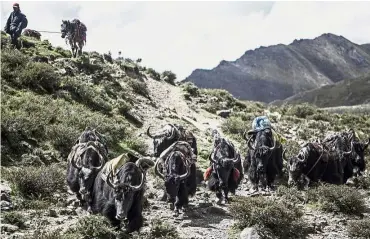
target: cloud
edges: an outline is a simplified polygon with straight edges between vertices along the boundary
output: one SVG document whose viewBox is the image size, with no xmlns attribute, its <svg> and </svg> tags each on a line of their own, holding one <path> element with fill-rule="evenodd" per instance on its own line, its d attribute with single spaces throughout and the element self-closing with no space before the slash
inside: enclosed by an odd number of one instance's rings
<svg viewBox="0 0 370 239">
<path fill-rule="evenodd" d="M 21 8 L 29 19 L 29 29 L 59 31 L 61 20 L 78 18 L 88 26 L 86 50 L 95 50 L 103 53 L 111 50 L 114 56 L 120 49 L 124 57 L 143 58 L 143 64 L 154 68 L 159 71 L 171 70 L 177 74 L 179 79 L 185 78 L 196 68 L 210 69 L 218 65 L 221 60 L 237 60 L 245 51 L 259 47 L 277 44 L 290 44 L 294 39 L 313 38 L 328 32 L 341 35 L 354 42 L 360 44 L 370 42 L 370 2 L 194 2 L 88 2 L 20 2 Z M 67 47 L 59 35 L 44 33 L 43 37 L 48 39 L 55 45 Z M 3 24 L 11 10 L 11 2 L 1 2 Z"/>
</svg>

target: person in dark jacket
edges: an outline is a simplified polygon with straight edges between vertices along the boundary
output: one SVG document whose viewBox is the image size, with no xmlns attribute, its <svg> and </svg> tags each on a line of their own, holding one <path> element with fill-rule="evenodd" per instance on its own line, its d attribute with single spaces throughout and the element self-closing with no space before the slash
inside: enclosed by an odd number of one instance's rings
<svg viewBox="0 0 370 239">
<path fill-rule="evenodd" d="M 10 15 L 7 21 L 6 25 L 4 29 L 5 32 L 11 35 L 11 41 L 12 45 L 17 47 L 18 49 L 18 38 L 21 34 L 22 30 L 27 27 L 28 23 L 28 21 L 26 17 L 22 12 L 21 14 L 20 8 L 18 3 L 14 3 L 13 6 L 13 11 Z"/>
</svg>

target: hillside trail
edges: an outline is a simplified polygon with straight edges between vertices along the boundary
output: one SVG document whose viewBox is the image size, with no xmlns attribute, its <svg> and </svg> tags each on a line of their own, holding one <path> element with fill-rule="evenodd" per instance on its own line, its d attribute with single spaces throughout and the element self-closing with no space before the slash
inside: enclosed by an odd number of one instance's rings
<svg viewBox="0 0 370 239">
<path fill-rule="evenodd" d="M 184 93 L 181 87 L 172 85 L 161 81 L 157 81 L 149 77 L 147 77 L 146 83 L 149 90 L 152 101 L 151 104 L 149 104 L 142 102 L 140 113 L 144 120 L 143 125 L 140 131 L 141 134 L 145 134 L 149 126 L 155 127 L 151 131 L 160 130 L 165 124 L 172 123 L 179 123 L 182 125 L 187 122 L 186 128 L 187 126 L 194 133 L 201 145 L 207 144 L 207 139 L 206 134 L 211 129 L 216 129 L 222 134 L 221 123 L 222 125 L 222 118 L 198 108 L 195 110 L 190 107 L 185 100 L 183 95 Z M 148 145 L 152 145 L 152 142 L 148 136 L 147 141 Z"/>
</svg>

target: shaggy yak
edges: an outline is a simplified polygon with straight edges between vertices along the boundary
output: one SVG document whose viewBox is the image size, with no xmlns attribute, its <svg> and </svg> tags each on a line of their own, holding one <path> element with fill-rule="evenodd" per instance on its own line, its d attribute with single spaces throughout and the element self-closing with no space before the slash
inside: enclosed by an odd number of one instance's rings
<svg viewBox="0 0 370 239">
<path fill-rule="evenodd" d="M 210 162 L 211 166 L 206 170 L 204 177 L 205 180 L 209 179 L 208 183 L 208 187 L 211 191 L 215 192 L 218 199 L 217 204 L 227 203 L 229 201 L 228 194 L 230 192 L 234 194 L 243 177 L 243 171 L 241 159 L 240 155 L 235 149 L 233 143 L 228 140 L 224 138 L 217 137 L 215 141 L 213 150 L 209 157 Z"/>
<path fill-rule="evenodd" d="M 143 218 L 142 214 L 144 189 L 146 178 L 146 172 L 148 168 L 154 166 L 154 162 L 147 158 L 140 158 L 129 156 L 127 157 L 123 154 L 107 162 L 97 176 L 94 185 L 92 205 L 92 209 L 93 213 L 99 213 L 109 219 L 112 225 L 119 229 L 120 229 L 122 220 L 127 219 L 127 232 L 130 233 L 134 231 L 138 231 L 143 225 Z"/>
<path fill-rule="evenodd" d="M 271 128 L 266 128 L 255 132 L 257 131 L 247 132 L 252 135 L 247 139 L 245 133 L 243 138 L 247 141 L 247 145 L 249 149 L 247 154 L 246 161 L 243 165 L 248 165 L 248 169 L 247 173 L 249 181 L 252 183 L 252 190 L 254 191 L 259 188 L 265 190 L 267 185 L 269 190 L 273 188 L 273 184 L 277 175 L 282 176 L 283 163 L 282 152 L 283 148 L 281 144 L 274 136 Z M 254 144 L 253 146 L 252 139 L 254 139 Z"/>
<path fill-rule="evenodd" d="M 300 188 L 304 187 L 306 189 L 313 183 L 321 181 L 333 184 L 342 184 L 343 173 L 343 169 L 339 159 L 339 154 L 334 151 L 328 151 L 325 145 L 317 142 L 309 142 L 302 146 L 298 154 L 288 159 L 287 159 L 284 150 L 283 156 L 287 163 L 288 170 L 289 174 L 288 184 L 289 186 L 296 185 Z"/>
<path fill-rule="evenodd" d="M 81 135 L 72 149 L 68 157 L 67 178 L 67 183 L 71 191 L 75 193 L 81 204 L 87 203 L 87 210 L 91 212 L 91 193 L 95 178 L 107 160 L 107 148 L 105 144 L 102 140 L 102 135 L 100 134 L 94 129 L 87 128 Z"/>
<path fill-rule="evenodd" d="M 188 206 L 189 196 L 194 196 L 196 191 L 197 184 L 196 177 L 196 157 L 189 143 L 182 141 L 177 141 L 160 155 L 156 162 L 155 169 L 155 173 L 164 180 L 166 195 L 167 200 L 171 203 L 171 209 L 174 209 L 174 215 L 176 216 L 179 214 L 179 210 Z"/>
</svg>

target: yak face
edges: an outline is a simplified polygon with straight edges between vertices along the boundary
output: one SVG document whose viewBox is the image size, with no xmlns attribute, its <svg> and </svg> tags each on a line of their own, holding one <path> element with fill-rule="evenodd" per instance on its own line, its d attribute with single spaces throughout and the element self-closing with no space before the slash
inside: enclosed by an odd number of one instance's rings
<svg viewBox="0 0 370 239">
<path fill-rule="evenodd" d="M 353 173 L 357 176 L 363 171 L 365 170 L 366 162 L 365 164 L 365 159 L 364 154 L 365 156 L 365 151 L 368 147 L 370 142 L 370 138 L 369 141 L 367 143 L 363 143 L 358 141 L 352 141 L 351 155 L 353 167 Z"/>
<path fill-rule="evenodd" d="M 256 140 L 256 146 L 251 145 L 250 141 L 252 137 L 250 137 L 247 143 L 248 147 L 252 150 L 254 151 L 253 156 L 255 160 L 257 172 L 260 175 L 265 175 L 266 173 L 268 163 L 271 157 L 276 145 L 274 140 L 273 137 L 271 129 L 267 129 L 257 132 L 255 142 Z"/>
<path fill-rule="evenodd" d="M 92 187 L 96 176 L 102 167 L 104 163 L 102 158 L 95 147 L 88 145 L 84 153 L 80 156 L 81 158 L 80 160 L 72 159 L 72 166 L 78 169 L 78 175 L 79 189 L 80 187 L 79 193 L 84 197 L 89 196 Z"/>
<path fill-rule="evenodd" d="M 189 175 L 190 173 L 190 165 L 184 162 L 184 155 L 180 152 L 176 151 L 169 155 L 165 162 L 158 160 L 155 166 L 155 173 L 163 179 L 165 180 L 165 185 L 166 191 L 170 198 L 170 202 L 174 202 L 175 199 L 178 194 L 180 186 Z M 158 167 L 161 163 L 163 167 L 163 173 L 159 172 Z"/>
<path fill-rule="evenodd" d="M 130 162 L 121 168 L 115 176 L 113 184 L 111 180 L 112 171 L 108 176 L 107 179 L 107 184 L 114 190 L 113 195 L 116 211 L 116 219 L 121 220 L 127 217 L 128 213 L 133 205 L 136 192 L 141 191 L 144 185 L 145 177 L 143 172 L 141 172 L 141 177 L 137 170 L 133 169 L 134 164 Z"/>
<path fill-rule="evenodd" d="M 65 38 L 65 37 L 70 30 L 71 26 L 70 22 L 65 20 L 62 20 L 61 29 L 61 33 L 62 33 L 61 37 L 64 38 Z"/>
<path fill-rule="evenodd" d="M 239 157 L 235 159 L 234 160 L 235 155 L 233 149 L 230 148 L 230 147 L 224 138 L 218 138 L 215 143 L 216 148 L 215 149 L 213 156 L 213 158 L 211 154 L 210 161 L 212 162 L 214 171 L 219 181 L 219 185 L 222 189 L 223 188 L 227 187 L 227 184 L 231 173 L 235 163 L 237 163 L 240 159 Z"/>
<path fill-rule="evenodd" d="M 172 144 L 177 140 L 177 133 L 174 127 L 170 125 L 168 126 L 170 127 L 165 127 L 163 133 L 156 134 L 152 135 L 150 132 L 150 126 L 147 130 L 147 135 L 151 138 L 153 139 L 154 156 L 157 157 L 159 157 L 161 153 L 165 150 Z"/>
<path fill-rule="evenodd" d="M 306 163 L 305 159 L 303 158 L 302 157 L 300 153 L 298 156 L 294 156 L 289 159 L 288 162 L 288 170 L 289 174 L 288 185 L 292 185 L 297 182 L 300 177 L 302 176 L 304 167 L 305 167 Z"/>
</svg>

